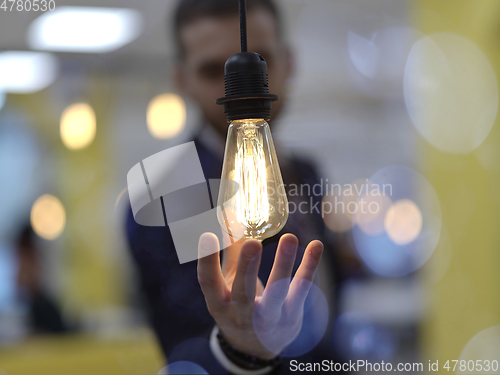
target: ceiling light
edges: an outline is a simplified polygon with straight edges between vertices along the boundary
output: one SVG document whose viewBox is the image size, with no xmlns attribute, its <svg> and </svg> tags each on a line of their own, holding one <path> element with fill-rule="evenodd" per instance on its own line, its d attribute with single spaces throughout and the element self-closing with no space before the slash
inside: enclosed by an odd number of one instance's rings
<svg viewBox="0 0 500 375">
<path fill-rule="evenodd" d="M 28 42 L 31 48 L 35 49 L 68 52 L 100 53 L 111 52 L 129 43 L 137 38 L 141 32 L 142 20 L 141 14 L 137 10 L 122 8 L 87 7 L 80 7 L 62 6 L 53 11 L 44 13 L 33 21 L 28 30 Z"/>
<path fill-rule="evenodd" d="M 6 51 L 0 53 L 0 91 L 15 93 L 30 93 L 38 91 L 48 86 L 55 80 L 57 73 L 57 59 L 52 55 L 47 53 L 24 51 Z"/>
</svg>

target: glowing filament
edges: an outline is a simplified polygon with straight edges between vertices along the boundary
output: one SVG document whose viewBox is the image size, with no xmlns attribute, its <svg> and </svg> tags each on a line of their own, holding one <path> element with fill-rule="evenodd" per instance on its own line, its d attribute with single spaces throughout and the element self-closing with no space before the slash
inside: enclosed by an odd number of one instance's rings
<svg viewBox="0 0 500 375">
<path fill-rule="evenodd" d="M 256 133 L 256 126 L 252 124 L 248 124 L 238 129 L 237 143 L 238 147 L 235 162 L 235 175 L 236 181 L 239 185 L 239 189 L 236 197 L 236 202 L 235 209 L 238 222 L 247 227 L 257 227 L 269 220 L 269 206 L 267 190 L 266 167 L 262 136 L 261 134 Z"/>
</svg>

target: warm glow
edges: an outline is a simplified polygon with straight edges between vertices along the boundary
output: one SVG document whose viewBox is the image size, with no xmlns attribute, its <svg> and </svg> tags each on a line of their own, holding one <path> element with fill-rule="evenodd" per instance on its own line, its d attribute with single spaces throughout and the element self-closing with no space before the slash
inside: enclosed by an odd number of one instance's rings
<svg viewBox="0 0 500 375">
<path fill-rule="evenodd" d="M 184 129 L 186 118 L 186 108 L 183 99 L 177 95 L 173 94 L 163 94 L 152 99 L 148 107 L 147 116 L 147 122 L 149 131 L 154 137 L 162 139 L 171 138 L 179 134 Z"/>
<path fill-rule="evenodd" d="M 257 132 L 257 127 L 250 123 L 242 127 L 241 136 L 241 141 L 236 155 L 234 176 L 240 187 L 236 195 L 236 205 L 237 221 L 246 227 L 259 226 L 269 220 L 270 208 L 267 187 L 266 164 L 263 145 L 262 134 Z"/>
<path fill-rule="evenodd" d="M 399 245 L 405 245 L 415 240 L 421 232 L 423 221 L 421 212 L 415 203 L 408 199 L 404 199 L 398 201 L 389 208 L 385 217 L 385 229 L 390 239 L 395 243 Z"/>
<path fill-rule="evenodd" d="M 322 214 L 325 225 L 332 231 L 338 233 L 346 232 L 352 229 L 353 224 L 352 219 L 342 207 L 337 208 L 337 204 L 343 200 L 342 195 L 337 192 L 336 191 L 335 195 L 325 195 L 322 201 Z"/>
<path fill-rule="evenodd" d="M 327 227 L 334 232 L 341 233 L 351 230 L 355 221 L 356 212 L 358 211 L 358 206 L 357 202 L 358 198 L 358 193 L 365 194 L 362 192 L 367 192 L 368 186 L 368 179 L 360 179 L 349 184 L 345 184 L 342 189 L 338 188 L 332 188 L 324 197 L 322 203 L 322 213 L 324 222 Z"/>
<path fill-rule="evenodd" d="M 221 208 L 218 212 L 219 223 L 230 236 L 237 239 L 242 237 L 260 240 L 273 236 L 281 230 L 285 224 L 289 215 L 288 203 L 269 127 L 266 121 L 261 119 L 232 120 L 229 128 L 218 200 L 218 204 Z"/>
<path fill-rule="evenodd" d="M 381 234 L 384 230 L 384 218 L 385 214 L 391 205 L 391 199 L 387 196 L 383 195 L 379 192 L 372 191 L 359 198 L 358 203 L 358 208 L 355 215 L 355 222 L 361 229 L 365 233 L 373 236 Z"/>
<path fill-rule="evenodd" d="M 36 234 L 41 237 L 48 240 L 52 240 L 60 236 L 60 235 L 64 229 L 66 221 L 66 216 L 64 208 L 60 200 L 53 196 L 46 194 L 38 198 L 33 205 L 31 211 L 31 224 Z"/>
<path fill-rule="evenodd" d="M 94 140 L 96 131 L 96 121 L 94 111 L 88 104 L 82 103 L 77 103 L 66 108 L 61 117 L 61 123 L 60 128 L 61 138 L 65 146 L 70 149 L 80 149 L 88 146 Z"/>
</svg>

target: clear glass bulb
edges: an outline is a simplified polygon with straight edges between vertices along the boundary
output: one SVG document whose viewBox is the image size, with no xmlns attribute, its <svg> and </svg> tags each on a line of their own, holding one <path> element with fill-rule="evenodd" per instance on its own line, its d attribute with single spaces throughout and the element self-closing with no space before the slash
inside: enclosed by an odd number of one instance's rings
<svg viewBox="0 0 500 375">
<path fill-rule="evenodd" d="M 288 217 L 288 203 L 276 154 L 269 126 L 264 119 L 247 119 L 232 121 L 229 126 L 218 200 L 218 220 L 226 232 L 235 239 L 246 238 L 252 238 L 262 240 L 278 233 L 284 226 Z"/>
</svg>

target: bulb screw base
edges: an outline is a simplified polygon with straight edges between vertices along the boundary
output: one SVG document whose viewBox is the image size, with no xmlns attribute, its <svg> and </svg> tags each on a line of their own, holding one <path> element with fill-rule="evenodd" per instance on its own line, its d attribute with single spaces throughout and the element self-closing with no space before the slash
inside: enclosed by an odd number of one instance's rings
<svg viewBox="0 0 500 375">
<path fill-rule="evenodd" d="M 267 121 L 270 121 L 270 113 L 272 106 L 271 102 L 278 99 L 277 95 L 269 94 L 267 69 L 267 65 L 263 57 L 256 53 L 252 52 L 241 52 L 233 55 L 226 61 L 225 68 L 225 97 L 216 100 L 217 104 L 223 105 L 223 109 L 227 116 L 228 122 L 243 119 L 261 118 Z"/>
</svg>

